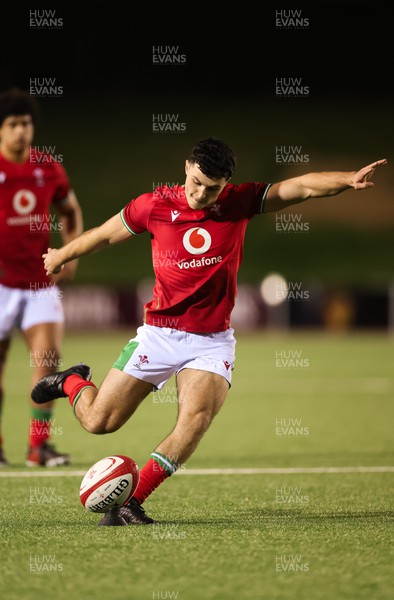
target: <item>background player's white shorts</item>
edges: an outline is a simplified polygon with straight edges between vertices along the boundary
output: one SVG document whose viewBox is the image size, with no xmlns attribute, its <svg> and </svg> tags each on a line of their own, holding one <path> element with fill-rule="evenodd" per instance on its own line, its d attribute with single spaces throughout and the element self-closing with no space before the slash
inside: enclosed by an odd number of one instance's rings
<svg viewBox="0 0 394 600">
<path fill-rule="evenodd" d="M 41 290 L 30 290 L 6 287 L 0 284 L 0 341 L 10 337 L 14 328 L 18 328 L 24 331 L 37 324 L 55 322 L 64 323 L 64 313 L 60 297 L 62 291 L 56 286 L 50 286 Z"/>
<path fill-rule="evenodd" d="M 230 328 L 223 332 L 203 334 L 196 334 L 175 329 L 152 326 L 145 324 L 137 329 L 137 336 L 128 342 L 113 367 L 142 380 L 153 384 L 156 389 L 161 389 L 171 376 L 178 373 L 183 369 L 188 368 L 207 371 L 221 375 L 231 384 L 231 375 L 235 359 L 235 345 L 234 330 Z"/>
</svg>

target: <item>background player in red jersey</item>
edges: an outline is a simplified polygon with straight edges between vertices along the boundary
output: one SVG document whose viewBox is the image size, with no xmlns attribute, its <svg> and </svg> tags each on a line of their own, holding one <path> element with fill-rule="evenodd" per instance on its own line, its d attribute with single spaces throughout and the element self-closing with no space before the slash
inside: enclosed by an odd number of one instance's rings
<svg viewBox="0 0 394 600">
<path fill-rule="evenodd" d="M 68 243 L 83 232 L 82 215 L 76 196 L 72 191 L 64 168 L 48 154 L 36 151 L 31 146 L 38 113 L 37 101 L 27 93 L 17 89 L 13 89 L 0 94 L 0 417 L 3 398 L 3 374 L 13 328 L 20 328 L 30 352 L 30 363 L 33 368 L 32 385 L 46 374 L 56 371 L 59 365 L 64 320 L 59 288 L 55 285 L 58 281 L 73 278 L 77 262 L 68 263 L 66 270 L 57 276 L 46 276 L 41 257 L 48 245 L 51 231 L 56 227 L 50 217 L 50 205 L 54 206 L 59 214 L 57 228 L 61 233 L 63 242 Z M 39 407 L 32 401 L 27 462 L 29 466 L 53 466 L 69 463 L 69 455 L 57 453 L 48 442 L 51 427 L 52 403 L 46 403 Z M 0 431 L 0 466 L 7 465 Z"/>
<path fill-rule="evenodd" d="M 175 257 L 154 262 L 156 280 L 152 300 L 145 307 L 145 323 L 125 347 L 98 391 L 90 380 L 90 368 L 82 364 L 42 379 L 33 390 L 32 397 L 38 403 L 67 395 L 77 417 L 87 431 L 98 434 L 113 432 L 126 422 L 149 393 L 161 388 L 172 375 L 176 375 L 178 395 L 178 417 L 174 429 L 158 446 L 141 472 L 139 484 L 133 498 L 120 511 L 128 523 L 143 524 L 155 522 L 145 514 L 141 505 L 154 489 L 190 457 L 223 404 L 229 388 L 235 355 L 235 340 L 229 323 L 236 292 L 236 276 L 242 259 L 244 235 L 248 221 L 255 215 L 278 210 L 314 197 L 331 196 L 351 188 L 359 190 L 374 186 L 368 180 L 378 166 L 385 164 L 387 160 L 380 160 L 357 171 L 312 173 L 273 184 L 263 183 L 245 183 L 237 186 L 229 183 L 236 164 L 234 152 L 220 140 L 209 138 L 195 145 L 187 162 L 185 186 L 163 187 L 132 200 L 121 212 L 99 227 L 92 229 L 61 249 L 49 249 L 44 255 L 47 274 L 58 273 L 68 261 L 129 239 L 145 231 L 150 231 L 153 257 Z"/>
</svg>

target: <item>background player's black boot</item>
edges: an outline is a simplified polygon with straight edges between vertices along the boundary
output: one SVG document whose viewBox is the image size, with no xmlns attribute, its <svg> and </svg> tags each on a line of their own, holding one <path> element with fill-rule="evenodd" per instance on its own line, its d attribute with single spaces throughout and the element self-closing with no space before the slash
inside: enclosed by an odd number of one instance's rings
<svg viewBox="0 0 394 600">
<path fill-rule="evenodd" d="M 71 375 L 79 375 L 85 380 L 90 381 L 91 377 L 91 369 L 86 365 L 80 364 L 63 371 L 48 375 L 40 379 L 39 381 L 33 389 L 31 395 L 34 402 L 41 404 L 62 397 L 67 397 L 63 390 L 63 384 L 66 378 Z"/>
<path fill-rule="evenodd" d="M 46 442 L 36 447 L 29 447 L 26 460 L 26 465 L 30 467 L 44 466 L 47 467 L 54 467 L 66 465 L 70 463 L 70 456 L 67 454 L 57 452 L 51 444 Z"/>
<path fill-rule="evenodd" d="M 9 464 L 5 456 L 3 449 L 0 446 L 0 468 L 3 467 L 9 466 Z"/>
<path fill-rule="evenodd" d="M 132 524 L 142 525 L 149 524 L 156 524 L 156 521 L 146 515 L 145 511 L 143 508 L 135 498 L 131 498 L 128 503 L 120 508 L 120 514 L 123 518 L 129 525 Z"/>
</svg>

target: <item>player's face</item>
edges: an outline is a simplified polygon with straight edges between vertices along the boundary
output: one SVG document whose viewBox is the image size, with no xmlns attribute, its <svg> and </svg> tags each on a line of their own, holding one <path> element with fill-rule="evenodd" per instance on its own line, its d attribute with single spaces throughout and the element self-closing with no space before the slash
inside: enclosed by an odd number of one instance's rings
<svg viewBox="0 0 394 600">
<path fill-rule="evenodd" d="M 17 154 L 25 152 L 30 145 L 33 139 L 34 129 L 32 119 L 30 115 L 16 115 L 5 118 L 0 128 L 0 145 L 3 150 L 10 154 Z"/>
<path fill-rule="evenodd" d="M 185 170 L 186 174 L 185 189 L 186 198 L 190 208 L 196 210 L 208 207 L 214 204 L 228 181 L 224 178 L 217 180 L 211 179 L 204 175 L 197 164 L 193 164 L 186 160 Z"/>
</svg>

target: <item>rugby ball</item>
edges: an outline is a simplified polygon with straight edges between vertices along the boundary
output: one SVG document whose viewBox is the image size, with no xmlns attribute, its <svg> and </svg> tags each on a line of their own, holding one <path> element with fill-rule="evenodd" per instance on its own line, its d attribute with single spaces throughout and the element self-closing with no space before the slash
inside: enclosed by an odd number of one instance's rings
<svg viewBox="0 0 394 600">
<path fill-rule="evenodd" d="M 139 481 L 139 468 L 135 461 L 126 456 L 120 455 L 112 455 L 104 458 L 97 462 L 87 471 L 81 483 L 80 490 L 80 499 L 83 506 L 88 510 L 97 513 L 104 513 L 113 507 L 120 506 L 127 502 L 135 491 Z"/>
</svg>

